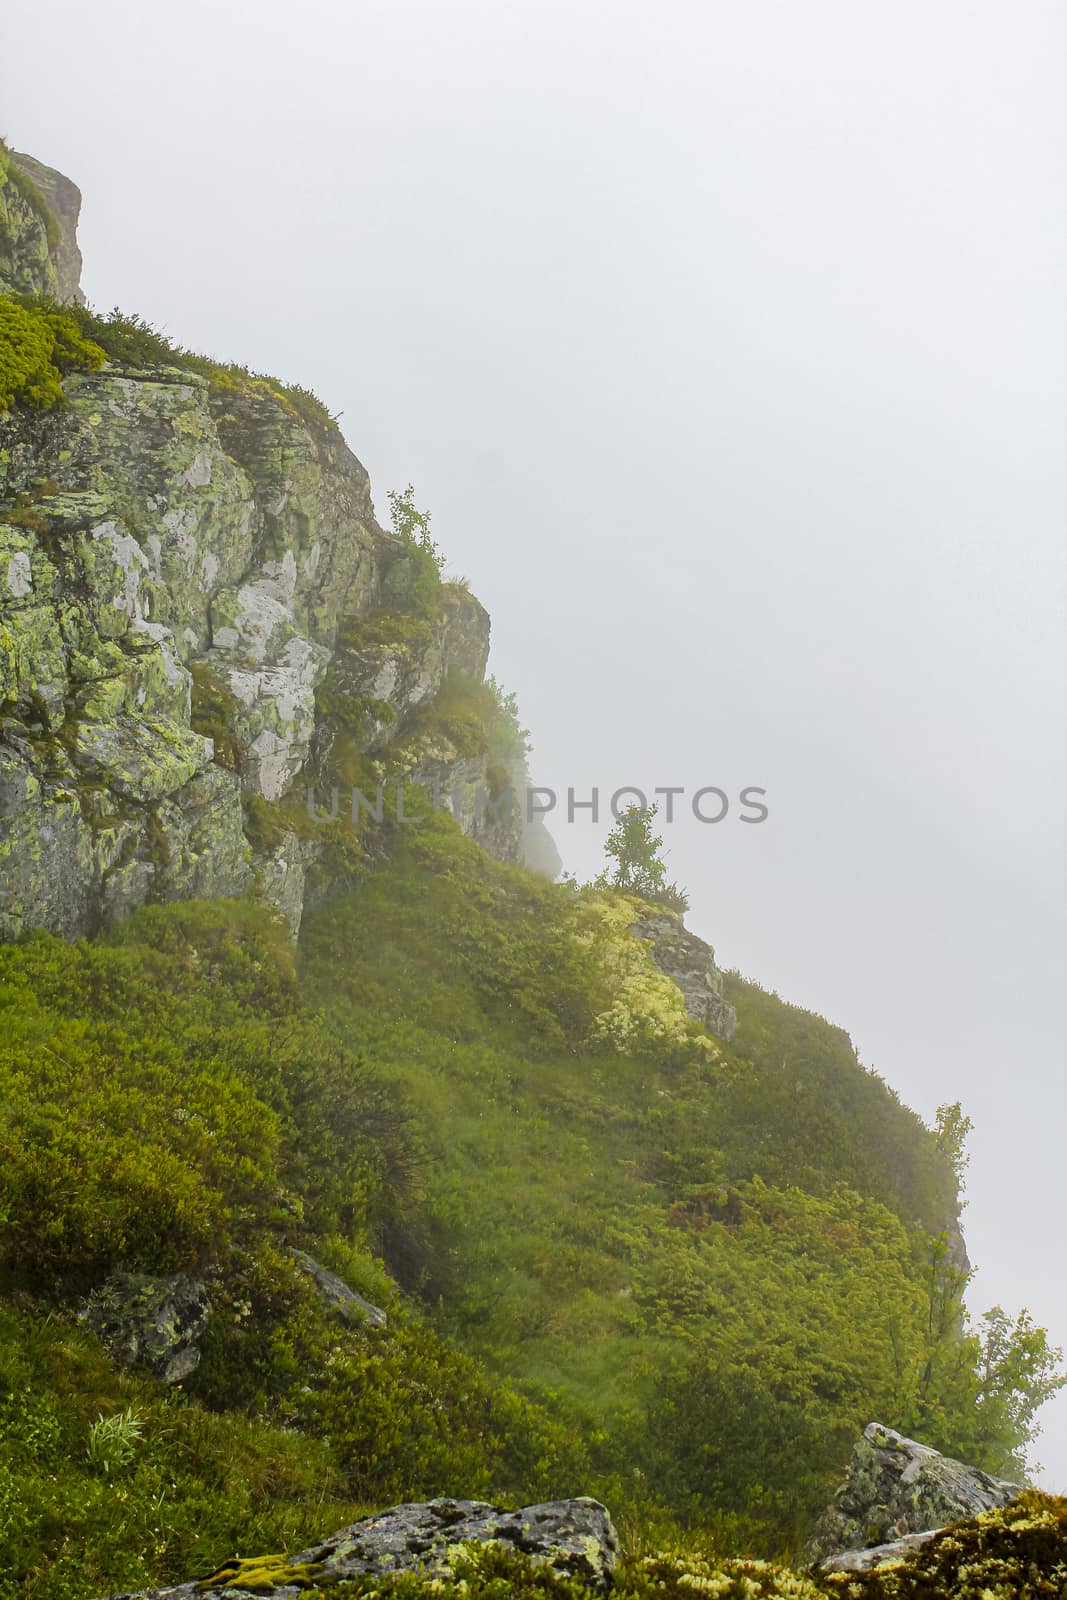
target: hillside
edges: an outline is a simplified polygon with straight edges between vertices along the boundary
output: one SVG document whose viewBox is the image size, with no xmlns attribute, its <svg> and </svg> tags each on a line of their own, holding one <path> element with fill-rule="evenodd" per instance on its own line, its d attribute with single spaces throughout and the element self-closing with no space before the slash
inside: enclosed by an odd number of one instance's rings
<svg viewBox="0 0 1067 1600">
<path fill-rule="evenodd" d="M 74 258 L 43 191 L 67 192 L 3 150 L 0 180 L 0 1001 L 0 1597 L 71 1600 L 210 1571 L 236 1551 L 291 1550 L 390 1502 L 436 1496 L 605 1500 L 636 1548 L 686 1537 L 708 1550 L 796 1552 L 872 1416 L 999 1473 L 1017 1465 L 1052 1367 L 1041 1330 L 995 1323 L 984 1344 L 964 1326 L 958 1107 L 931 1130 L 861 1063 L 843 1031 L 716 965 L 711 945 L 687 939 L 699 1004 L 666 973 L 678 919 L 621 892 L 556 882 L 530 868 L 545 850 L 507 796 L 526 782 L 526 737 L 513 699 L 486 675 L 490 619 L 466 585 L 445 584 L 426 515 L 398 493 L 389 530 L 377 523 L 367 476 L 319 399 L 300 388 L 174 347 L 136 316 L 97 317 L 58 272 Z"/>
</svg>

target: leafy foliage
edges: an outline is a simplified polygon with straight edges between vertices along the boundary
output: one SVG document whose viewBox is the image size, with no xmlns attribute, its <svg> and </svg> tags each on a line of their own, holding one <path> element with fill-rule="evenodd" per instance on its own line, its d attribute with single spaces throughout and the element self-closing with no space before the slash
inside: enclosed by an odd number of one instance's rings
<svg viewBox="0 0 1067 1600">
<path fill-rule="evenodd" d="M 582 920 L 596 902 L 489 861 L 443 817 L 405 831 L 395 863 L 305 922 L 302 983 L 332 1029 L 410 1096 L 425 1149 L 428 1229 L 418 1248 L 425 1293 L 440 1300 L 439 1325 L 508 1377 L 561 1394 L 588 1415 L 613 1506 L 632 1504 L 635 1483 L 655 1485 L 680 1515 L 767 1549 L 791 1544 L 830 1491 L 857 1433 L 873 1416 L 902 1423 L 927 1346 L 930 1312 L 923 1240 L 955 1223 L 957 1179 L 937 1137 L 861 1064 L 842 1031 L 736 978 L 729 985 L 741 1022 L 732 1048 L 707 1039 L 694 1025 L 619 1042 L 601 1029 L 622 980 L 603 963 L 611 928 L 586 933 Z M 942 1445 L 964 1451 L 971 1405 L 940 1366 L 929 1384 L 945 1405 Z M 974 1371 L 974 1351 L 947 1337 L 964 1370 Z"/>
<path fill-rule="evenodd" d="M 690 1578 L 784 1584 L 773 1568 L 713 1566 L 714 1549 L 788 1550 L 827 1496 L 863 1423 L 920 1421 L 933 1442 L 994 1467 L 1025 1442 L 1036 1405 L 1058 1380 L 1042 1330 L 994 1311 L 973 1335 L 938 1238 L 955 1216 L 960 1155 L 916 1118 L 857 1059 L 844 1033 L 736 978 L 729 984 L 741 1023 L 731 1049 L 695 1027 L 616 1038 L 601 1027 L 622 982 L 603 949 L 628 935 L 625 896 L 575 893 L 488 858 L 446 815 L 427 815 L 392 839 L 392 860 L 308 914 L 298 961 L 278 920 L 249 903 L 148 908 L 98 942 L 68 944 L 40 933 L 0 952 L 0 1596 L 65 1600 L 210 1570 L 235 1549 L 294 1549 L 376 1505 L 449 1493 L 513 1502 L 592 1492 L 611 1506 L 639 1544 L 700 1529 L 700 1564 L 627 1569 L 633 1595 L 691 1590 Z M 178 1392 L 142 1374 L 120 1374 L 70 1313 L 80 1297 L 118 1267 L 201 1275 L 214 1305 L 198 1368 Z M 388 1328 L 336 1322 L 289 1246 L 309 1252 L 389 1312 Z M 550 1580 L 489 1567 L 472 1576 L 488 1595 Z M 141 1421 L 141 1441 L 118 1448 L 128 1410 Z M 593 906 L 620 910 L 620 928 L 587 922 Z"/>
<path fill-rule="evenodd" d="M 964 1294 L 972 1273 L 955 1264 L 947 1236 L 919 1235 L 916 1246 L 925 1311 L 923 1338 L 912 1369 L 907 1373 L 901 1406 L 902 1426 L 915 1435 L 996 1475 L 1016 1480 L 1026 1479 L 1028 1450 L 1038 1436 L 1034 1416 L 1047 1399 L 1067 1384 L 1067 1377 L 1059 1371 L 1064 1352 L 1049 1345 L 1046 1331 L 1036 1326 L 1025 1309 L 1013 1319 L 999 1306 L 994 1306 L 973 1323 L 964 1305 Z"/>
<path fill-rule="evenodd" d="M 96 371 L 106 359 L 104 350 L 84 335 L 74 315 L 75 308 L 64 309 L 23 303 L 11 296 L 1 296 L 0 301 L 0 414 L 16 406 L 31 409 L 45 409 L 63 403 L 62 376 L 72 370 Z"/>
<path fill-rule="evenodd" d="M 403 576 L 399 585 L 392 579 L 397 600 L 405 609 L 424 612 L 431 606 L 441 586 L 441 573 L 445 559 L 430 532 L 431 514 L 415 507 L 413 485 L 409 483 L 402 491 L 388 491 L 392 531 L 405 547 L 404 559 L 400 566 Z"/>
<path fill-rule="evenodd" d="M 666 881 L 666 866 L 659 853 L 663 846 L 663 838 L 652 833 L 652 826 L 659 807 L 640 807 L 635 804 L 626 808 L 618 818 L 605 843 L 605 853 L 615 866 L 606 868 L 596 881 L 596 887 L 617 889 L 650 903 L 664 906 L 674 911 L 685 912 L 689 899 L 679 885 Z"/>
<path fill-rule="evenodd" d="M 177 1579 L 270 1528 L 272 1544 L 322 1532 L 323 1499 L 336 1501 L 338 1522 L 351 1520 L 355 1505 L 447 1492 L 513 1495 L 563 1482 L 578 1493 L 592 1471 L 575 1422 L 521 1397 L 434 1333 L 375 1262 L 374 1250 L 418 1232 L 425 1155 L 398 1089 L 323 1031 L 300 1003 L 286 933 L 261 907 L 212 903 L 152 908 L 99 944 L 69 944 L 42 934 L 0 950 L 0 1291 L 0 1515 L 11 1523 L 0 1540 L 0 1595 L 68 1596 L 119 1589 L 152 1574 Z M 153 1272 L 193 1270 L 206 1279 L 214 1308 L 200 1366 L 178 1397 L 150 1379 L 116 1376 L 91 1337 L 66 1323 L 65 1308 L 117 1265 Z M 390 1308 L 388 1331 L 338 1326 L 285 1246 L 304 1245 Z"/>
</svg>

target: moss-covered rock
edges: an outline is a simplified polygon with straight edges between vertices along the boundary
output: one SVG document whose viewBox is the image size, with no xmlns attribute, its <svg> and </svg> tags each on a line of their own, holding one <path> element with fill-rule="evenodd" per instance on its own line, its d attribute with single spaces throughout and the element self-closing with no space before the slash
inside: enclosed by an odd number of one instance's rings
<svg viewBox="0 0 1067 1600">
<path fill-rule="evenodd" d="M 1021 1492 L 1020 1486 L 999 1480 L 982 1471 L 949 1458 L 877 1422 L 871 1422 L 855 1445 L 846 1479 L 818 1523 L 805 1550 L 806 1559 L 815 1561 L 933 1530 L 960 1519 L 1006 1505 Z"/>
<path fill-rule="evenodd" d="M 684 927 L 681 916 L 675 912 L 647 908 L 632 924 L 633 935 L 647 943 L 651 958 L 657 968 L 674 982 L 681 991 L 688 1017 L 705 1025 L 710 1032 L 728 1042 L 736 1030 L 736 1012 L 724 996 L 724 978 L 716 964 L 714 948 Z"/>
<path fill-rule="evenodd" d="M 147 898 L 238 893 L 251 882 L 250 850 L 242 831 L 239 786 L 274 800 L 299 776 L 315 727 L 315 689 L 328 664 L 341 611 L 357 614 L 376 602 L 380 551 L 390 542 L 374 521 L 366 474 L 334 431 L 315 427 L 268 395 L 236 396 L 183 369 L 109 369 L 67 379 L 65 408 L 53 417 L 17 411 L 0 421 L 0 512 L 0 702 L 8 717 L 3 738 L 4 825 L 0 831 L 0 931 L 9 937 L 34 924 L 74 934 L 124 914 Z M 299 900 L 298 873 L 280 890 Z"/>
<path fill-rule="evenodd" d="M 0 291 L 49 296 L 58 300 L 68 300 L 77 293 L 80 261 L 73 235 L 81 197 L 73 184 L 32 159 L 15 153 L 0 139 Z"/>
</svg>

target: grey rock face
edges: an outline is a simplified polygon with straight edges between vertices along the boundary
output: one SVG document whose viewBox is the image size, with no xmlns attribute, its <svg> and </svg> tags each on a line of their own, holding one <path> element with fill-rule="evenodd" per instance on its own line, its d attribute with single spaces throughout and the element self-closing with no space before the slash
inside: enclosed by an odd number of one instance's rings
<svg viewBox="0 0 1067 1600">
<path fill-rule="evenodd" d="M 451 672 L 482 682 L 489 648 L 490 617 L 463 584 L 443 584 L 425 616 L 407 610 L 412 551 L 376 522 L 367 474 L 336 429 L 307 419 L 270 389 L 221 386 L 181 367 L 108 365 L 66 377 L 64 406 L 0 417 L 0 940 L 40 927 L 69 937 L 92 934 L 150 902 L 256 893 L 281 912 L 295 938 L 306 906 L 332 892 L 324 840 L 261 808 L 348 773 L 380 769 L 387 779 L 425 781 L 453 811 L 462 829 L 501 860 L 522 859 L 522 813 L 498 807 L 501 772 L 466 729 L 432 716 L 432 704 Z M 0 288 L 74 298 L 81 264 L 74 236 L 81 196 L 67 178 L 0 143 Z M 245 830 L 246 809 L 274 825 Z"/>
<path fill-rule="evenodd" d="M 306 1252 L 292 1247 L 290 1252 L 296 1262 L 314 1281 L 324 1302 L 339 1319 L 347 1323 L 362 1323 L 385 1328 L 388 1320 L 386 1313 L 353 1290 L 338 1276 L 324 1267 Z"/>
<path fill-rule="evenodd" d="M 831 1572 L 866 1572 L 901 1560 L 937 1536 L 938 1530 L 929 1530 L 921 1533 L 907 1534 L 898 1540 L 864 1549 L 845 1551 L 828 1557 L 820 1563 L 820 1570 Z"/>
<path fill-rule="evenodd" d="M 307 425 L 269 398 L 221 395 L 196 374 L 161 368 L 145 373 L 111 367 L 67 380 L 68 405 L 53 414 L 18 413 L 0 418 L 0 504 L 29 493 L 33 514 L 7 521 L 0 508 L 0 696 L 7 714 L 0 735 L 0 937 L 13 938 L 32 925 L 75 936 L 126 915 L 145 901 L 240 894 L 250 882 L 250 852 L 242 829 L 241 788 L 275 799 L 298 775 L 315 725 L 315 689 L 328 661 L 340 614 L 370 609 L 378 602 L 379 557 L 392 541 L 375 523 L 366 473 L 337 434 Z M 209 675 L 233 706 L 226 730 L 243 751 L 240 776 L 217 765 L 212 740 L 192 730 L 192 667 Z M 266 873 L 294 925 L 303 862 L 287 860 Z"/>
<path fill-rule="evenodd" d="M 119 1360 L 146 1365 L 166 1383 L 180 1383 L 195 1370 L 201 1357 L 196 1342 L 206 1329 L 211 1307 L 205 1284 L 185 1275 L 157 1278 L 135 1273 L 116 1273 L 90 1297 L 80 1317 L 103 1338 Z"/>
<path fill-rule="evenodd" d="M 866 1551 L 909 1536 L 924 1533 L 1007 1504 L 1021 1492 L 1021 1486 L 1003 1481 L 945 1456 L 874 1421 L 870 1423 L 855 1447 L 846 1479 L 819 1520 L 803 1554 L 808 1564 Z M 841 1570 L 864 1570 L 860 1566 Z"/>
<path fill-rule="evenodd" d="M 528 1555 L 562 1576 L 570 1575 L 604 1587 L 618 1561 L 618 1539 L 607 1510 L 596 1500 L 584 1498 L 540 1504 L 510 1512 L 481 1502 L 441 1499 L 422 1504 L 404 1505 L 357 1524 L 292 1558 L 292 1563 L 317 1562 L 340 1576 L 419 1569 L 441 1574 L 449 1572 L 456 1546 L 467 1542 L 504 1544 Z"/>
<path fill-rule="evenodd" d="M 639 918 L 632 926 L 634 936 L 648 942 L 651 959 L 658 969 L 678 985 L 684 997 L 688 1015 L 706 1026 L 709 1032 L 726 1041 L 731 1039 L 736 1027 L 736 1012 L 723 997 L 723 977 L 715 963 L 713 948 L 684 927 L 679 917 L 671 911 Z"/>
<path fill-rule="evenodd" d="M 81 297 L 78 284 L 82 262 L 75 235 L 81 197 L 76 187 L 66 178 L 31 157 L 13 152 L 0 142 L 0 291 L 49 297 L 62 302 Z"/>
<path fill-rule="evenodd" d="M 80 288 L 82 257 L 76 236 L 82 201 L 81 191 L 69 178 L 25 153 L 11 152 L 12 162 L 30 178 L 42 196 L 58 226 L 59 237 L 50 250 L 55 279 L 54 296 L 60 302 L 77 301 L 83 304 L 85 298 Z"/>
<path fill-rule="evenodd" d="M 399 1506 L 352 1525 L 297 1555 L 248 1562 L 245 1569 L 256 1578 L 256 1593 L 279 1599 L 298 1595 L 305 1568 L 317 1587 L 364 1575 L 381 1575 L 414 1571 L 440 1576 L 451 1574 L 460 1546 L 494 1544 L 523 1553 L 562 1577 L 573 1576 L 605 1592 L 619 1557 L 618 1539 L 608 1511 L 596 1500 L 581 1498 L 506 1510 L 481 1502 L 447 1499 Z M 198 1594 L 211 1600 L 227 1593 L 227 1582 L 240 1582 L 242 1563 L 233 1562 L 219 1569 L 207 1585 L 189 1583 L 170 1588 L 140 1592 L 135 1600 L 161 1600 Z"/>
</svg>

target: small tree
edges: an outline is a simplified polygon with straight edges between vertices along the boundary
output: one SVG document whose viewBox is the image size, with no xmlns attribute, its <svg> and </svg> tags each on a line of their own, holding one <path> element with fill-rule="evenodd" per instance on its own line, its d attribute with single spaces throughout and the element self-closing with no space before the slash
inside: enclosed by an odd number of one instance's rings
<svg viewBox="0 0 1067 1600">
<path fill-rule="evenodd" d="M 658 810 L 656 806 L 642 808 L 634 804 L 625 809 L 618 818 L 605 843 L 605 851 L 610 863 L 595 881 L 596 888 L 615 888 L 675 911 L 684 912 L 689 904 L 687 895 L 677 884 L 666 882 L 666 866 L 659 853 L 663 845 L 662 837 L 652 834 L 652 824 Z"/>
<path fill-rule="evenodd" d="M 431 606 L 440 584 L 444 558 L 430 532 L 431 514 L 415 507 L 413 485 L 409 483 L 402 491 L 388 491 L 393 533 L 411 550 L 402 598 L 405 608 L 424 610 Z"/>
</svg>

